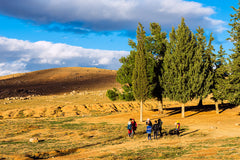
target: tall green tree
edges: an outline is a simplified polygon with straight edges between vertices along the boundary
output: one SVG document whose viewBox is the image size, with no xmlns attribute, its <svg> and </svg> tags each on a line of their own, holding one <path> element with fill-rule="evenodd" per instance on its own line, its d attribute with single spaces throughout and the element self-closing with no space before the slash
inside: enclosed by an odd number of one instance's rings
<svg viewBox="0 0 240 160">
<path fill-rule="evenodd" d="M 196 54 L 201 55 L 202 55 L 202 59 L 200 66 L 201 74 L 199 75 L 199 79 L 198 83 L 201 84 L 200 90 L 198 92 L 197 97 L 201 99 L 200 100 L 198 106 L 202 106 L 202 99 L 207 97 L 210 93 L 213 86 L 213 80 L 214 72 L 213 74 L 214 60 L 214 52 L 213 54 L 214 48 L 212 42 L 214 39 L 211 33 L 208 44 L 207 44 L 205 35 L 204 34 L 204 29 L 199 27 L 197 30 L 196 37 L 197 41 Z"/>
<path fill-rule="evenodd" d="M 134 96 L 133 95 L 132 80 L 133 70 L 135 66 L 135 56 L 137 53 L 137 44 L 132 40 L 130 38 L 128 43 L 130 47 L 131 46 L 132 49 L 127 57 L 123 57 L 119 60 L 122 64 L 122 66 L 118 69 L 117 74 L 117 82 L 118 82 L 123 85 L 122 86 L 123 91 L 121 94 L 119 91 L 119 95 L 120 99 L 127 100 L 135 100 Z M 146 52 L 147 70 L 147 76 L 149 84 L 149 87 L 148 98 L 152 98 L 155 97 L 154 93 L 155 95 L 156 88 L 159 82 L 158 81 L 156 71 L 157 64 L 156 57 L 154 56 L 155 51 L 151 51 L 155 49 L 153 44 L 150 44 L 152 41 L 151 42 L 146 39 L 148 39 L 153 36 L 149 35 L 151 36 L 146 36 L 145 48 Z"/>
<path fill-rule="evenodd" d="M 163 85 L 162 76 L 164 71 L 163 70 L 163 61 L 164 57 L 167 47 L 168 40 L 167 39 L 167 34 L 166 32 L 162 32 L 161 27 L 158 23 L 151 23 L 150 26 L 151 35 L 150 35 L 146 37 L 147 41 L 147 45 L 146 46 L 149 53 L 151 53 L 151 55 L 154 55 L 155 63 L 154 71 L 153 73 L 152 80 L 152 84 L 151 93 L 154 98 L 156 97 L 158 99 L 159 103 L 159 113 L 163 113 L 163 92 Z"/>
<path fill-rule="evenodd" d="M 166 54 L 164 58 L 164 78 L 163 76 L 164 82 L 164 91 L 169 99 L 172 100 L 178 101 L 182 103 L 182 117 L 185 118 L 185 104 L 197 96 L 199 91 L 201 87 L 201 83 L 198 82 L 203 80 L 203 73 L 201 73 L 202 61 L 202 54 L 196 52 L 197 44 L 196 39 L 194 35 L 185 23 L 183 17 L 181 23 L 176 31 L 174 27 L 169 35 L 170 41 Z"/>
<path fill-rule="evenodd" d="M 215 64 L 213 83 L 212 94 L 213 92 L 213 97 L 212 97 L 215 102 L 216 112 L 218 115 L 219 113 L 219 101 L 222 101 L 226 99 L 227 92 L 226 87 L 227 89 L 227 78 L 228 74 L 227 63 L 225 56 L 226 56 L 226 52 L 223 49 L 222 45 L 220 45 L 220 48 L 217 55 L 216 56 L 214 64 Z"/>
<path fill-rule="evenodd" d="M 230 65 L 231 72 L 228 78 L 229 82 L 228 87 L 228 100 L 232 103 L 236 104 L 240 104 L 240 2 L 238 3 L 239 7 L 237 8 L 232 7 L 235 12 L 235 14 L 230 15 L 231 17 L 231 22 L 229 25 L 232 27 L 230 31 L 229 31 L 231 38 L 229 38 L 233 43 L 234 46 L 232 50 L 233 52 L 234 53 L 230 56 L 231 60 Z"/>
<path fill-rule="evenodd" d="M 146 50 L 145 45 L 146 41 L 146 37 L 145 32 L 142 25 L 141 26 L 140 22 L 137 28 L 137 51 L 135 57 L 135 66 L 133 72 L 132 80 L 133 84 L 133 89 L 134 97 L 138 100 L 140 101 L 140 120 L 142 123 L 143 119 L 143 102 L 147 99 L 148 95 L 149 84 L 147 76 L 147 67 Z"/>
</svg>

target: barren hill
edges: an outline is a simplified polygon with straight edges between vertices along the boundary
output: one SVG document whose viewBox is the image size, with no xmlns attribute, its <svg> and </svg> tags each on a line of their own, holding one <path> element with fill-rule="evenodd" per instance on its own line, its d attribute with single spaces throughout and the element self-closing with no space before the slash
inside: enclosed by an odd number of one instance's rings
<svg viewBox="0 0 240 160">
<path fill-rule="evenodd" d="M 43 70 L 21 74 L 16 76 L 0 77 L 0 98 L 13 97 L 22 97 L 30 95 L 43 95 L 60 94 L 73 91 L 74 90 L 82 91 L 86 90 L 90 90 L 92 91 L 97 90 L 110 89 L 114 87 L 118 87 L 120 86 L 116 81 L 116 71 L 112 70 L 99 69 L 95 68 L 68 67 L 66 68 L 58 68 Z"/>
</svg>

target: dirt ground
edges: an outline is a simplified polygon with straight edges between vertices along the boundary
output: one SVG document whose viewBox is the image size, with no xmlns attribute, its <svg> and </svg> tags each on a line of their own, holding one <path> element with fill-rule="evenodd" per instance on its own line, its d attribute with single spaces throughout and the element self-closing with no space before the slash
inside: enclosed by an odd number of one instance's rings
<svg viewBox="0 0 240 160">
<path fill-rule="evenodd" d="M 240 106 L 234 106 L 226 103 L 220 106 L 220 114 L 216 114 L 214 103 L 209 97 L 203 101 L 203 107 L 197 107 L 198 100 L 193 101 L 186 104 L 185 118 L 181 118 L 181 104 L 167 100 L 164 101 L 164 113 L 159 115 L 158 108 L 158 102 L 154 100 L 147 101 L 144 106 L 143 118 L 144 122 L 139 122 L 139 102 L 112 102 L 107 99 L 105 95 L 107 89 L 120 86 L 115 81 L 116 71 L 106 71 L 95 69 L 92 70 L 97 76 L 92 76 L 93 74 L 89 72 L 92 69 L 81 69 L 81 74 L 78 68 L 68 68 L 60 71 L 54 70 L 49 70 L 42 72 L 33 72 L 34 76 L 31 74 L 24 74 L 17 77 L 3 78 L 0 81 L 0 85 L 7 88 L 1 90 L 1 96 L 9 97 L 3 93 L 8 93 L 12 96 L 20 96 L 15 93 L 19 93 L 24 96 L 32 91 L 36 92 L 41 90 L 41 96 L 32 97 L 26 100 L 16 99 L 13 100 L 5 99 L 0 100 L 0 127 L 4 126 L 5 122 L 11 124 L 16 122 L 20 129 L 13 128 L 8 131 L 2 130 L 2 135 L 0 139 L 0 159 L 11 159 L 20 160 L 35 159 L 25 155 L 4 154 L 4 147 L 7 147 L 7 142 L 17 144 L 21 142 L 25 145 L 31 136 L 41 133 L 41 137 L 49 141 L 53 140 L 71 144 L 84 143 L 82 147 L 68 146 L 64 149 L 48 149 L 48 159 L 58 160 L 99 159 L 149 159 L 139 156 L 141 152 L 146 153 L 146 149 L 159 149 L 154 154 L 155 158 L 150 159 L 177 159 L 181 160 L 202 159 L 240 159 Z M 114 132 L 99 129 L 95 130 L 89 127 L 86 132 L 81 132 L 77 130 L 67 131 L 56 128 L 60 122 L 54 122 L 57 124 L 52 128 L 44 127 L 44 123 L 48 122 L 50 117 L 50 121 L 56 118 L 62 118 L 67 123 L 79 124 L 83 123 L 88 124 L 102 124 L 98 126 L 106 124 L 111 124 L 126 128 L 129 118 L 134 118 L 139 126 L 134 138 L 127 138 L 127 131 L 114 130 Z M 163 135 L 159 140 L 148 141 L 145 132 L 145 122 L 148 117 L 153 122 L 161 117 L 164 130 L 175 127 L 175 122 L 179 120 L 183 129 L 181 132 L 180 137 Z M 41 121 L 42 129 L 35 125 L 29 125 L 28 128 L 20 126 L 26 123 L 32 123 L 35 121 Z M 71 83 L 64 82 L 54 83 L 60 77 L 71 77 Z M 106 140 L 102 142 L 97 139 L 91 139 L 91 135 L 95 137 L 107 136 Z M 30 79 L 39 74 L 49 80 L 42 80 Z M 168 155 L 164 152 L 169 149 L 177 150 L 172 151 L 175 155 Z M 62 83 L 60 89 L 56 89 L 51 92 L 51 87 L 55 87 Z M 178 150 L 187 150 L 187 153 L 176 152 Z M 36 152 L 35 155 L 43 155 L 46 153 Z M 23 153 L 28 152 L 25 148 L 21 148 Z M 97 73 L 102 73 L 103 80 L 98 80 L 102 77 Z M 34 85 L 26 86 L 31 81 Z M 18 89 L 14 91 L 14 83 Z M 81 83 L 74 82 L 82 79 Z M 123 155 L 129 151 L 130 155 Z M 7 86 L 12 86 L 8 91 Z M 73 93 L 73 89 L 76 89 L 76 93 Z M 49 82 L 48 86 L 43 84 Z M 108 134 L 114 137 L 107 137 Z M 40 81 L 42 85 L 37 85 Z M 181 153 L 181 157 L 176 154 Z M 23 75 L 24 79 L 19 78 Z M 26 89 L 21 90 L 22 86 Z M 40 89 L 44 85 L 44 89 Z M 96 110 L 99 113 L 95 114 Z"/>
<path fill-rule="evenodd" d="M 78 124 L 82 123 L 101 124 L 105 123 L 125 126 L 130 118 L 135 118 L 139 126 L 145 127 L 145 121 L 148 117 L 153 122 L 159 118 L 161 118 L 163 122 L 163 128 L 174 128 L 176 120 L 179 120 L 182 128 L 188 128 L 182 131 L 180 137 L 174 136 L 170 137 L 168 136 L 164 136 L 158 140 L 147 141 L 147 135 L 139 138 L 129 138 L 126 142 L 122 143 L 116 142 L 116 144 L 102 144 L 98 142 L 94 143 L 94 142 L 90 145 L 85 147 L 69 148 L 65 150 L 51 150 L 47 153 L 54 155 L 48 159 L 58 160 L 87 159 L 119 159 L 114 157 L 114 155 L 122 154 L 127 151 L 138 152 L 147 148 L 158 148 L 166 147 L 187 148 L 192 145 L 200 144 L 201 147 L 197 149 L 191 149 L 190 153 L 174 158 L 181 160 L 201 159 L 240 159 L 240 145 L 235 146 L 223 147 L 226 139 L 239 137 L 240 133 L 240 106 L 232 106 L 226 105 L 220 107 L 220 114 L 217 115 L 214 109 L 214 106 L 209 106 L 208 108 L 200 110 L 193 107 L 186 108 L 186 118 L 181 118 L 180 107 L 169 107 L 165 109 L 163 114 L 159 114 L 157 110 L 144 110 L 143 116 L 144 122 L 139 122 L 139 111 L 123 112 L 118 112 L 107 115 L 79 118 L 70 123 Z M 70 143 L 73 141 L 77 141 L 81 142 L 81 139 L 74 135 L 60 138 L 62 137 L 60 136 L 67 133 L 59 131 L 59 133 L 52 133 L 57 135 L 59 134 L 58 139 L 60 140 L 64 139 Z M 40 133 L 44 135 L 53 132 L 51 129 L 42 129 L 29 132 L 33 135 Z M 86 134 L 95 136 L 104 134 L 106 134 L 96 130 L 90 131 Z M 31 158 L 13 155 L 11 156 L 6 156 L 10 159 L 29 159 Z M 223 155 L 223 158 L 218 157 L 220 153 L 226 154 L 227 156 Z M 142 130 L 137 130 L 136 135 L 141 134 Z M 15 139 L 22 139 L 24 136 L 19 136 Z M 159 157 L 162 156 L 161 150 L 159 150 Z M 63 155 L 56 153 L 63 152 Z M 233 149 L 234 154 L 230 154 Z M 135 159 L 130 157 L 125 159 Z M 164 159 L 173 159 L 171 158 L 161 158 Z M 115 140 L 110 138 L 111 142 Z M 35 120 L 31 118 L 28 120 Z M 126 132 L 126 139 L 127 137 L 127 130 Z M 10 138 L 9 141 L 14 140 Z M 142 158 L 135 158 L 140 159 Z"/>
<path fill-rule="evenodd" d="M 146 138 L 140 139 L 131 139 L 126 143 L 112 146 L 112 145 L 101 148 L 94 149 L 88 150 L 79 149 L 75 154 L 61 157 L 53 158 L 58 160 L 65 159 L 83 159 L 93 156 L 100 156 L 104 154 L 115 154 L 121 152 L 122 149 L 129 150 L 138 150 L 141 148 L 152 146 L 156 147 L 159 146 L 183 146 L 188 145 L 192 143 L 221 139 L 232 137 L 240 137 L 240 107 L 235 107 L 233 108 L 227 108 L 221 109 L 220 114 L 217 116 L 215 110 L 205 111 L 200 112 L 191 110 L 186 112 L 186 118 L 180 118 L 181 114 L 179 113 L 172 115 L 169 114 L 170 112 L 165 111 L 165 114 L 160 115 L 155 111 L 148 111 L 144 112 L 144 120 L 149 118 L 153 121 L 159 118 L 161 118 L 163 122 L 163 126 L 170 126 L 174 127 L 174 123 L 178 120 L 180 121 L 181 125 L 190 127 L 188 131 L 181 133 L 181 137 L 174 137 L 170 139 L 169 138 L 165 139 L 165 138 L 160 139 L 149 142 Z M 106 122 L 114 124 L 126 124 L 129 118 L 131 117 L 136 119 L 138 124 L 144 124 L 145 122 L 138 122 L 139 112 L 133 112 L 131 113 L 122 113 L 114 115 L 92 118 L 85 118 L 80 120 L 83 121 L 95 123 L 99 123 Z M 176 159 L 194 159 L 193 157 L 212 155 L 215 155 L 222 148 L 214 147 L 210 149 L 204 149 L 195 153 L 191 155 L 186 156 Z M 240 148 L 237 149 L 239 153 L 236 157 L 232 157 L 232 159 L 240 159 Z M 199 137 L 192 138 L 187 135 L 192 134 L 199 134 Z"/>
</svg>

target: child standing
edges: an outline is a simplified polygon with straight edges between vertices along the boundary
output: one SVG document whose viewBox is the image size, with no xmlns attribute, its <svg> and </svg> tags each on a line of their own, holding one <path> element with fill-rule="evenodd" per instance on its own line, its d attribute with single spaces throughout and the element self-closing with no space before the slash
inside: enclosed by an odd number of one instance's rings
<svg viewBox="0 0 240 160">
<path fill-rule="evenodd" d="M 147 131 L 148 136 L 148 140 L 151 140 L 151 134 L 152 128 L 149 124 L 147 127 L 146 133 Z"/>
<path fill-rule="evenodd" d="M 180 122 L 178 121 L 176 121 L 175 125 L 176 123 L 176 130 L 178 137 L 180 135 L 180 131 L 179 133 L 180 129 Z"/>
<path fill-rule="evenodd" d="M 159 126 L 156 120 L 155 119 L 155 123 L 152 128 L 152 129 L 154 133 L 154 139 L 157 139 L 158 135 Z"/>
<path fill-rule="evenodd" d="M 132 125 L 130 120 L 128 123 L 127 130 L 128 128 L 128 135 L 130 138 L 132 131 Z"/>
</svg>

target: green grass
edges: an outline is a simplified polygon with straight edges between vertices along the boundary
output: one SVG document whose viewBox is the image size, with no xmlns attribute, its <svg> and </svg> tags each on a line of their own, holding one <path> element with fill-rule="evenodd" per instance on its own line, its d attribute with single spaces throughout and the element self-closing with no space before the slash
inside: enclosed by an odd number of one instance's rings
<svg viewBox="0 0 240 160">
<path fill-rule="evenodd" d="M 139 150 L 130 150 L 126 151 L 126 149 L 123 153 L 116 155 L 108 154 L 101 156 L 97 157 L 97 158 L 112 159 L 110 158 L 117 159 L 154 159 L 167 159 L 167 158 L 171 159 L 175 158 L 180 157 L 185 154 L 188 153 L 188 150 L 182 147 L 160 147 L 152 148 L 154 147 L 150 147 L 145 149 Z"/>
<path fill-rule="evenodd" d="M 103 148 L 106 146 L 113 146 L 126 143 L 130 141 L 134 142 L 135 141 L 146 139 L 147 135 L 145 132 L 146 128 L 146 124 L 139 124 L 137 130 L 136 134 L 131 140 L 127 135 L 127 129 L 126 125 L 118 124 L 111 124 L 106 122 L 98 123 L 90 123 L 81 121 L 82 117 L 60 117 L 56 118 L 36 118 L 14 119 L 4 119 L 0 121 L 0 130 L 4 131 L 0 136 L 0 153 L 9 155 L 18 154 L 26 154 L 30 157 L 41 158 L 49 158 L 48 152 L 53 151 L 57 151 L 59 155 L 64 154 L 70 154 L 74 153 L 74 149 L 78 149 L 82 148 L 87 149 Z M 101 156 L 91 158 L 116 159 L 172 159 L 180 157 L 188 157 L 188 154 L 196 153 L 200 150 L 209 149 L 215 146 L 218 150 L 216 158 L 226 159 L 230 156 L 239 153 L 240 143 L 240 137 L 221 139 L 212 139 L 204 141 L 190 142 L 184 145 L 180 143 L 176 144 L 169 144 L 167 140 L 176 141 L 180 139 L 174 135 L 164 135 L 164 143 L 161 143 L 160 146 L 154 146 L 155 141 L 148 142 L 138 149 L 130 150 L 124 150 L 124 149 L 116 154 L 107 153 Z M 206 137 L 200 132 L 196 132 L 192 133 L 190 132 L 188 126 L 182 126 L 183 133 L 191 133 L 180 138 L 182 139 L 187 138 L 197 138 Z M 36 136 L 40 141 L 39 143 L 30 143 L 29 139 Z M 166 132 L 172 129 L 171 126 L 164 126 Z M 40 157 L 36 157 L 35 153 L 41 153 Z M 211 159 L 211 156 L 207 156 L 206 159 Z M 60 153 L 66 149 L 66 153 Z M 202 159 L 199 155 L 196 159 Z"/>
<path fill-rule="evenodd" d="M 126 134 L 126 127 L 121 125 L 116 124 L 100 123 L 88 123 L 82 122 L 78 123 L 73 122 L 81 117 L 66 117 L 64 118 L 42 118 L 16 119 L 12 120 L 8 119 L 4 119 L 0 124 L 0 130 L 4 131 L 4 134 L 0 135 L 0 153 L 9 154 L 27 154 L 32 155 L 38 152 L 46 152 L 56 150 L 61 150 L 73 148 L 90 148 L 103 145 L 111 145 L 123 143 L 127 140 L 124 138 Z M 38 143 L 31 143 L 28 141 L 31 137 L 35 137 L 39 138 L 40 142 Z M 35 130 L 39 130 L 39 133 L 33 134 L 31 136 L 30 132 Z M 90 131 L 103 133 L 99 135 L 91 134 Z M 71 136 L 76 136 L 78 140 L 77 141 L 71 138 Z M 42 132 L 40 131 L 48 128 L 49 132 Z M 18 136 L 24 137 L 24 140 L 19 140 Z M 9 138 L 15 138 L 10 141 Z"/>
</svg>

